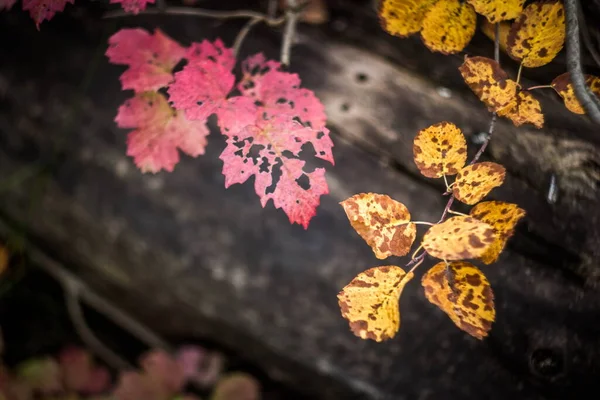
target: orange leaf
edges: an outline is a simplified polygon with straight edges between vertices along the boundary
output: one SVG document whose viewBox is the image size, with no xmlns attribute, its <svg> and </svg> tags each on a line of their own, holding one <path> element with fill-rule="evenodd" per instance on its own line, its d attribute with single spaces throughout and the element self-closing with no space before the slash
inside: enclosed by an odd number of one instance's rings
<svg viewBox="0 0 600 400">
<path fill-rule="evenodd" d="M 364 339 L 370 339 L 380 342 L 394 337 L 400 326 L 399 298 L 406 283 L 414 277 L 413 273 L 408 274 L 401 268 L 397 266 L 381 266 L 368 269 L 358 275 L 340 291 L 337 297 L 342 316 L 350 322 L 350 328 L 355 335 Z"/>
<path fill-rule="evenodd" d="M 480 258 L 486 264 L 490 264 L 496 261 L 504 248 L 507 241 L 512 236 L 516 225 L 525 215 L 525 211 L 515 204 L 498 201 L 489 201 L 479 203 L 470 210 L 470 215 L 481 221 L 489 224 L 493 227 L 495 235 L 495 241 Z"/>
<path fill-rule="evenodd" d="M 466 3 L 462 3 L 458 0 L 439 0 L 436 4 L 432 6 L 423 21 L 421 35 L 423 42 L 430 50 L 447 54 L 452 54 L 463 50 L 471 40 L 474 35 L 476 28 L 476 14 L 472 6 Z"/>
<path fill-rule="evenodd" d="M 483 162 L 470 165 L 464 168 L 458 173 L 453 186 L 453 195 L 461 202 L 471 205 L 475 204 L 481 200 L 494 188 L 499 186 L 503 183 L 505 176 L 505 168 L 499 164 L 491 162 Z"/>
<path fill-rule="evenodd" d="M 551 83 L 556 92 L 563 98 L 566 108 L 570 111 L 577 114 L 585 114 L 585 111 L 575 94 L 572 82 L 569 73 L 567 72 L 555 78 Z M 600 96 L 600 78 L 592 75 L 585 75 L 585 83 L 591 90 L 594 93 L 598 96 Z"/>
<path fill-rule="evenodd" d="M 384 259 L 392 255 L 403 256 L 409 252 L 416 235 L 416 227 L 414 223 L 410 223 L 410 214 L 408 210 L 403 204 L 392 199 L 386 195 L 371 193 L 363 193 L 352 196 L 341 203 L 352 226 L 372 249 L 378 259 Z"/>
<path fill-rule="evenodd" d="M 521 62 L 526 67 L 538 67 L 550 63 L 563 47 L 565 36 L 565 16 L 562 1 L 558 0 L 546 0 L 532 3 L 528 5 L 512 25 L 508 36 L 507 49 L 509 55 L 514 59 Z"/>
<path fill-rule="evenodd" d="M 520 126 L 526 123 L 530 123 L 539 129 L 543 127 L 544 121 L 544 116 L 541 111 L 541 106 L 538 100 L 528 91 L 519 91 L 514 99 L 505 107 L 497 110 L 498 115 L 504 117 L 509 118 L 515 126 Z"/>
<path fill-rule="evenodd" d="M 467 0 L 474 8 L 476 12 L 486 17 L 490 23 L 496 23 L 496 22 L 514 19 L 522 12 L 525 0 Z"/>
<path fill-rule="evenodd" d="M 438 178 L 444 175 L 454 175 L 465 165 L 467 154 L 467 148 L 466 141 L 462 132 L 457 126 L 449 122 L 441 122 L 421 130 L 414 139 L 413 149 L 414 161 L 421 173 L 425 176 L 431 178 Z"/>
<path fill-rule="evenodd" d="M 405 37 L 418 32 L 422 29 L 423 20 L 427 12 L 438 0 L 380 0 L 378 12 L 380 23 L 383 29 L 390 34 L 401 37 Z"/>
<path fill-rule="evenodd" d="M 455 324 L 462 330 L 479 339 L 483 339 L 488 333 L 495 318 L 494 297 L 489 282 L 483 273 L 473 265 L 467 262 L 452 262 L 447 265 L 443 262 L 437 264 L 422 276 L 422 284 L 427 299 L 446 313 Z"/>
<path fill-rule="evenodd" d="M 446 260 L 460 260 L 480 257 L 491 246 L 495 239 L 493 228 L 488 224 L 468 216 L 457 216 L 448 219 L 442 223 L 432 226 L 424 236 L 422 246 L 431 256 Z"/>
<path fill-rule="evenodd" d="M 509 79 L 506 73 L 495 60 L 484 57 L 471 57 L 465 59 L 464 63 L 459 67 L 462 77 L 471 89 L 488 108 L 492 112 L 497 111 L 509 104 L 516 95 L 517 89 L 517 83 Z"/>
</svg>

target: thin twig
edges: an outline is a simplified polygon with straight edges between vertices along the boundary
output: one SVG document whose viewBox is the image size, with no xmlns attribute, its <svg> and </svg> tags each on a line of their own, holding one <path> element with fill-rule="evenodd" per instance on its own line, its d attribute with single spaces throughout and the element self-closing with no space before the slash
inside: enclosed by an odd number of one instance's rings
<svg viewBox="0 0 600 400">
<path fill-rule="evenodd" d="M 163 14 L 168 15 L 191 16 L 218 19 L 232 19 L 241 18 L 260 19 L 270 26 L 279 25 L 285 21 L 286 17 L 282 16 L 277 18 L 271 18 L 265 14 L 248 10 L 226 11 L 220 11 L 186 7 L 169 7 L 163 10 L 156 8 L 150 8 L 140 12 L 136 15 L 120 10 L 112 11 L 105 14 L 103 18 L 111 18 L 126 17 L 138 15 L 150 15 Z"/>
<path fill-rule="evenodd" d="M 233 48 L 234 54 L 237 57 L 242 44 L 247 35 L 254 26 L 263 21 L 263 19 L 253 18 L 247 22 L 244 26 L 238 33 L 234 42 Z"/>
<path fill-rule="evenodd" d="M 117 370 L 134 369 L 131 365 L 108 347 L 98 339 L 85 322 L 85 318 L 79 302 L 79 296 L 81 292 L 81 287 L 72 281 L 62 282 L 65 293 L 65 298 L 67 310 L 75 329 L 80 337 L 90 349 L 94 353 L 104 361 L 109 366 Z"/>
<path fill-rule="evenodd" d="M 581 65 L 578 17 L 578 4 L 577 0 L 565 0 L 564 5 L 565 9 L 567 29 L 566 30 L 566 47 L 567 69 L 570 74 L 575 94 L 589 117 L 595 122 L 600 124 L 600 101 L 590 89 L 585 85 L 585 79 Z"/>
<path fill-rule="evenodd" d="M 278 4 L 278 0 L 268 0 L 268 3 L 267 14 L 269 18 L 274 18 L 277 12 Z"/>
<path fill-rule="evenodd" d="M 494 131 L 495 124 L 497 117 L 496 113 L 494 112 L 491 119 L 487 137 L 480 147 L 478 151 L 469 164 L 471 165 L 478 161 L 481 156 L 486 149 Z M 425 250 L 420 255 L 412 258 L 405 266 L 407 268 L 413 266 L 410 272 L 414 271 L 418 265 L 422 263 L 427 253 Z M 496 24 L 495 31 L 494 53 L 495 61 L 499 63 L 500 52 L 499 51 L 499 24 Z M 437 224 L 444 222 L 447 216 L 450 212 L 451 207 L 455 199 L 454 195 L 452 194 L 449 199 Z M 447 267 L 447 273 L 449 270 Z"/>
<path fill-rule="evenodd" d="M 23 239 L 29 258 L 34 265 L 38 266 L 59 282 L 64 289 L 66 294 L 69 295 L 68 291 L 75 291 L 76 299 L 78 299 L 105 316 L 124 330 L 128 332 L 150 347 L 155 348 L 160 348 L 170 352 L 171 346 L 151 330 L 137 321 L 132 317 L 116 306 L 101 296 L 96 293 L 83 282 L 73 274 L 66 270 L 63 266 L 51 259 L 29 241 Z M 13 231 L 0 220 L 0 231 L 7 236 Z"/>
<path fill-rule="evenodd" d="M 290 57 L 291 49 L 296 30 L 296 26 L 298 21 L 299 14 L 297 0 L 287 0 L 287 7 L 286 14 L 287 20 L 284 32 L 280 60 L 282 64 L 288 66 L 290 63 Z"/>
</svg>

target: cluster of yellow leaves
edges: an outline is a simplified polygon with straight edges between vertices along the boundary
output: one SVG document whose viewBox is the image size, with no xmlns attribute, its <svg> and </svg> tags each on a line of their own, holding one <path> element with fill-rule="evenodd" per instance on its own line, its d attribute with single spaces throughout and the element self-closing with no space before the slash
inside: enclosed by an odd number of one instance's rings
<svg viewBox="0 0 600 400">
<path fill-rule="evenodd" d="M 422 283 L 427 299 L 444 311 L 459 328 L 480 339 L 486 336 L 495 318 L 493 295 L 489 282 L 480 270 L 464 259 L 478 259 L 487 264 L 496 261 L 519 220 L 524 217 L 525 212 L 514 204 L 497 201 L 479 202 L 494 188 L 504 183 L 505 170 L 501 165 L 490 162 L 466 164 L 467 145 L 463 134 L 457 126 L 448 122 L 442 122 L 421 130 L 415 138 L 413 146 L 414 161 L 423 175 L 430 178 L 438 178 L 456 175 L 455 181 L 450 185 L 455 198 L 467 204 L 476 204 L 468 215 L 455 216 L 433 225 L 424 235 L 421 245 L 429 255 L 442 260 L 423 276 Z M 413 277 L 412 270 L 407 273 L 400 267 L 393 265 L 369 268 L 357 276 L 339 292 L 338 299 L 342 316 L 348 320 L 352 332 L 357 336 L 379 342 L 395 337 L 400 325 L 399 299 L 404 287 Z M 374 193 L 360 193 L 341 202 L 351 225 L 372 249 L 377 259 L 384 259 L 392 255 L 402 256 L 408 254 L 416 238 L 416 225 L 406 207 L 388 196 Z"/>
<path fill-rule="evenodd" d="M 525 0 L 469 0 L 465 1 L 457 0 L 380 0 L 378 12 L 383 29 L 394 36 L 406 37 L 420 32 L 423 42 L 430 50 L 447 54 L 452 54 L 462 51 L 468 45 L 475 33 L 478 13 L 484 16 L 491 23 L 515 19 L 522 13 Z"/>
<path fill-rule="evenodd" d="M 530 92 L 522 90 L 517 82 L 508 78 L 508 74 L 504 71 L 496 61 L 485 57 L 471 57 L 465 59 L 459 70 L 465 82 L 490 111 L 498 113 L 498 115 L 509 118 L 516 127 L 530 122 L 538 129 L 542 127 L 544 122 L 544 117 L 541 111 L 541 106 L 539 102 Z"/>
</svg>

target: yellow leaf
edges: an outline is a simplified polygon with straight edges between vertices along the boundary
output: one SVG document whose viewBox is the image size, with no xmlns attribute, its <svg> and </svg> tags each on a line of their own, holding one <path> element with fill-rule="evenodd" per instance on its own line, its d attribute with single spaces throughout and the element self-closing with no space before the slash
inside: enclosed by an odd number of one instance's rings
<svg viewBox="0 0 600 400">
<path fill-rule="evenodd" d="M 352 196 L 341 203 L 352 226 L 372 249 L 378 259 L 384 259 L 392 255 L 403 256 L 409 252 L 416 235 L 416 227 L 414 223 L 410 223 L 410 214 L 408 210 L 403 204 L 392 199 L 386 195 L 371 193 L 363 193 Z"/>
<path fill-rule="evenodd" d="M 577 114 L 585 114 L 585 111 L 575 94 L 572 82 L 569 73 L 567 72 L 555 78 L 551 84 L 557 93 L 563 98 L 566 108 L 570 111 Z M 598 96 L 600 96 L 600 78 L 592 75 L 585 75 L 585 83 L 591 90 L 594 93 Z"/>
<path fill-rule="evenodd" d="M 453 193 L 456 199 L 464 203 L 471 205 L 478 203 L 481 200 L 494 188 L 499 186 L 503 183 L 505 176 L 505 168 L 499 164 L 491 162 L 483 162 L 470 165 L 459 171 L 453 185 Z"/>
<path fill-rule="evenodd" d="M 496 23 L 496 22 L 514 19 L 522 12 L 525 0 L 467 0 L 474 8 L 476 12 L 486 17 L 490 23 Z"/>
<path fill-rule="evenodd" d="M 495 236 L 495 241 L 480 258 L 486 264 L 490 264 L 496 261 L 504 248 L 507 241 L 512 236 L 516 225 L 525 215 L 525 211 L 515 204 L 498 201 L 489 201 L 479 203 L 470 210 L 470 215 L 479 220 L 491 225 L 494 230 Z"/>
<path fill-rule="evenodd" d="M 432 6 L 423 21 L 421 35 L 423 42 L 430 50 L 447 54 L 452 54 L 463 50 L 468 44 L 474 35 L 476 28 L 476 14 L 472 6 L 466 3 L 462 3 L 458 0 L 439 0 L 436 4 Z"/>
<path fill-rule="evenodd" d="M 348 320 L 352 332 L 363 339 L 370 339 L 380 342 L 394 337 L 400 326 L 399 298 L 406 283 L 414 277 L 413 273 L 408 274 L 401 268 L 397 266 L 381 266 L 368 269 L 358 275 L 340 291 L 337 297 L 342 316 Z"/>
<path fill-rule="evenodd" d="M 502 51 L 506 52 L 508 35 L 510 30 L 511 24 L 507 22 L 499 22 L 499 46 Z M 491 24 L 488 20 L 484 20 L 481 25 L 481 29 L 484 34 L 493 41 L 495 41 L 495 24 Z"/>
<path fill-rule="evenodd" d="M 520 126 L 526 123 L 530 123 L 539 129 L 543 127 L 544 121 L 544 116 L 541 111 L 541 106 L 538 100 L 528 91 L 519 91 L 514 99 L 505 107 L 497 110 L 498 115 L 504 117 L 509 118 L 515 126 Z"/>
<path fill-rule="evenodd" d="M 457 260 L 477 258 L 483 255 L 487 249 L 491 246 L 495 239 L 493 228 L 488 224 L 468 216 L 457 216 L 448 219 L 442 223 L 432 226 L 424 236 L 422 246 L 431 256 L 446 260 Z"/>
<path fill-rule="evenodd" d="M 485 103 L 490 111 L 494 112 L 506 106 L 513 100 L 516 95 L 517 89 L 517 83 L 509 79 L 506 73 L 495 60 L 484 57 L 471 57 L 465 59 L 464 63 L 458 68 L 462 76 L 466 83 L 481 101 Z"/>
<path fill-rule="evenodd" d="M 1 275 L 5 272 L 8 267 L 9 257 L 9 253 L 6 247 L 4 247 L 1 243 L 0 245 L 0 275 Z"/>
<path fill-rule="evenodd" d="M 427 12 L 438 0 L 380 0 L 378 12 L 380 23 L 383 29 L 390 34 L 401 37 L 406 37 L 421 30 L 424 17 Z"/>
<path fill-rule="evenodd" d="M 550 63 L 563 47 L 565 36 L 565 16 L 562 1 L 557 0 L 539 1 L 528 5 L 512 25 L 508 36 L 507 49 L 508 54 L 514 59 L 521 62 L 526 67 L 538 67 Z"/>
<path fill-rule="evenodd" d="M 427 299 L 446 313 L 457 326 L 462 330 L 479 339 L 483 339 L 488 333 L 495 318 L 494 297 L 489 282 L 483 273 L 475 266 L 467 262 L 452 262 L 447 265 L 443 262 L 437 264 L 422 276 L 422 284 Z"/>
<path fill-rule="evenodd" d="M 413 149 L 414 161 L 421 173 L 425 176 L 431 178 L 438 178 L 444 176 L 454 175 L 466 164 L 467 152 L 467 148 L 466 141 L 462 132 L 455 124 L 448 122 L 441 122 L 421 130 L 414 139 Z"/>
</svg>

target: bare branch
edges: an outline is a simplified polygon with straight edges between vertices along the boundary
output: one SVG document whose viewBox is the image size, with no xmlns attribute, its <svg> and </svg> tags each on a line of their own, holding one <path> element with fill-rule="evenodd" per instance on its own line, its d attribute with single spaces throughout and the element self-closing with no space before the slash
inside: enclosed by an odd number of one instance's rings
<svg viewBox="0 0 600 400">
<path fill-rule="evenodd" d="M 238 33 L 234 42 L 233 49 L 235 58 L 237 57 L 242 44 L 247 35 L 254 26 L 263 21 L 262 19 L 256 19 L 256 18 L 248 21 L 244 26 Z"/>
<path fill-rule="evenodd" d="M 281 55 L 280 60 L 282 64 L 288 66 L 290 63 L 290 58 L 291 48 L 295 34 L 299 15 L 298 4 L 296 0 L 287 0 L 288 7 L 286 11 L 286 16 L 287 20 L 283 37 L 283 42 L 281 50 Z"/>
<path fill-rule="evenodd" d="M 600 124 L 600 101 L 590 89 L 586 85 L 581 63 L 578 16 L 578 4 L 577 0 L 565 0 L 564 4 L 565 8 L 567 29 L 566 30 L 566 47 L 567 69 L 570 74 L 575 94 L 589 117 L 595 122 Z"/>
<path fill-rule="evenodd" d="M 156 8 L 150 8 L 140 12 L 136 15 L 126 12 L 123 10 L 112 11 L 105 14 L 103 18 L 107 18 L 130 17 L 138 15 L 155 15 L 162 14 L 167 15 L 190 16 L 219 19 L 236 19 L 243 18 L 258 19 L 265 22 L 268 26 L 274 26 L 282 24 L 287 19 L 283 16 L 276 18 L 270 18 L 268 15 L 253 11 L 248 10 L 226 11 L 220 11 L 186 7 L 168 7 L 164 9 Z"/>
</svg>

